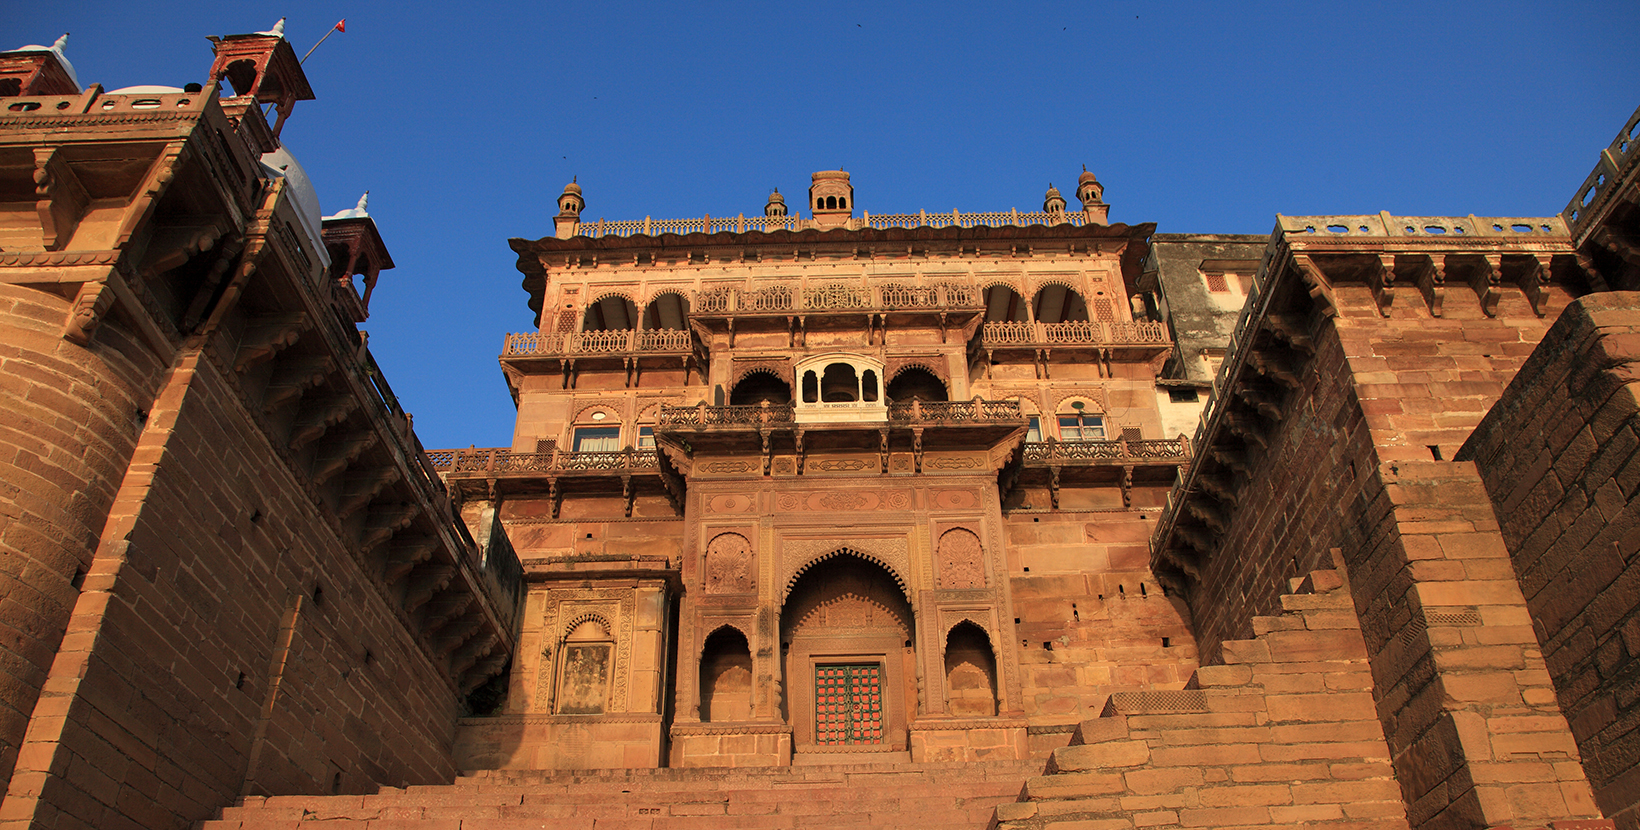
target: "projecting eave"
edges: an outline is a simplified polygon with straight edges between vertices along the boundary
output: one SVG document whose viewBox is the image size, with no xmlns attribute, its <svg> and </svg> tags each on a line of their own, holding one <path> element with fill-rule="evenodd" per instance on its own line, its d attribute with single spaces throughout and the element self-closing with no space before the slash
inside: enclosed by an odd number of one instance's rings
<svg viewBox="0 0 1640 830">
<path fill-rule="evenodd" d="M 588 253 L 614 261 L 646 252 L 682 249 L 696 251 L 733 250 L 737 259 L 747 249 L 760 248 L 790 251 L 802 247 L 825 254 L 853 247 L 851 256 L 875 259 L 907 256 L 920 243 L 925 246 L 918 254 L 929 254 L 929 247 L 951 247 L 954 251 L 966 243 L 1028 243 L 1031 247 L 1098 242 L 1121 243 L 1120 255 L 1125 284 L 1135 286 L 1149 245 L 1143 244 L 1155 233 L 1156 223 L 1120 224 L 1107 225 L 953 226 L 873 229 L 818 229 L 647 235 L 547 237 L 535 240 L 509 238 L 509 245 L 519 256 L 516 267 L 525 276 L 521 286 L 530 294 L 529 306 L 539 317 L 546 288 L 546 256 Z"/>
</svg>

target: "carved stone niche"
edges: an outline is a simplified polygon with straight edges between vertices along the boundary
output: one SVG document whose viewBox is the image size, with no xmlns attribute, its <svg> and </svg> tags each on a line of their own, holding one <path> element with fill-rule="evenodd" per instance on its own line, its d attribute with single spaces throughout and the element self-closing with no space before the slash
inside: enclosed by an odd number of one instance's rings
<svg viewBox="0 0 1640 830">
<path fill-rule="evenodd" d="M 976 532 L 965 526 L 952 526 L 948 528 L 936 528 L 935 556 L 937 580 L 937 587 L 941 590 L 970 590 L 983 589 L 988 586 L 988 560 L 980 538 Z"/>
<path fill-rule="evenodd" d="M 757 587 L 757 558 L 749 535 L 743 531 L 724 530 L 709 536 L 703 555 L 702 572 L 703 591 L 708 594 L 755 594 Z"/>
</svg>

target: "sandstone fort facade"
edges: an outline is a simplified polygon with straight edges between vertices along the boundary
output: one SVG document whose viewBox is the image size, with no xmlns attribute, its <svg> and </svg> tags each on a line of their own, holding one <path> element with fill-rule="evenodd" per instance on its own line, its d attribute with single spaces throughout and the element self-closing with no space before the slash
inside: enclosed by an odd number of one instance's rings
<svg viewBox="0 0 1640 830">
<path fill-rule="evenodd" d="M 1068 198 L 1050 185 L 1039 212 L 869 214 L 846 171 L 816 171 L 807 195 L 773 194 L 748 217 L 594 219 L 595 190 L 570 183 L 543 238 L 510 240 L 537 328 L 505 336 L 499 364 L 519 415 L 510 447 L 423 450 L 358 327 L 391 257 L 365 203 L 327 217 L 279 131 L 312 89 L 280 29 L 215 39 L 209 75 L 191 87 L 81 88 L 61 43 L 0 53 L 0 673 L 0 825 L 22 827 L 794 827 L 798 826 L 1640 828 L 1640 195 L 1637 111 L 1562 213 L 1545 217 L 1280 216 L 1270 236 L 1157 233 L 1157 225 L 1113 222 L 1102 184 L 1084 169 Z"/>
</svg>

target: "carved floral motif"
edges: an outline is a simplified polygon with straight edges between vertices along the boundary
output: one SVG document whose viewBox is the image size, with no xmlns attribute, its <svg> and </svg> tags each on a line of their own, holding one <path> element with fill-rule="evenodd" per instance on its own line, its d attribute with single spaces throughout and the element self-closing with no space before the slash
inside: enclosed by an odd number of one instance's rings
<svg viewBox="0 0 1640 830">
<path fill-rule="evenodd" d="M 979 537 L 967 529 L 957 528 L 943 533 L 938 543 L 939 587 L 943 590 L 958 590 L 984 588 L 986 584 L 983 549 Z"/>
<path fill-rule="evenodd" d="M 713 538 L 707 547 L 705 558 L 705 593 L 749 593 L 755 591 L 754 560 L 750 543 L 745 537 L 735 533 L 722 533 Z"/>
</svg>

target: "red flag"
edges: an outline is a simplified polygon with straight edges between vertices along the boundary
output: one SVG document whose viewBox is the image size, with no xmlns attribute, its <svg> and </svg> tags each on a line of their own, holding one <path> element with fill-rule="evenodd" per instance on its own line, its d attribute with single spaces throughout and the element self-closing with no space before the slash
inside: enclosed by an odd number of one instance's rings
<svg viewBox="0 0 1640 830">
<path fill-rule="evenodd" d="M 345 32 L 345 17 L 335 25 L 334 28 L 337 31 Z"/>
</svg>

